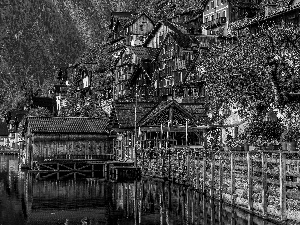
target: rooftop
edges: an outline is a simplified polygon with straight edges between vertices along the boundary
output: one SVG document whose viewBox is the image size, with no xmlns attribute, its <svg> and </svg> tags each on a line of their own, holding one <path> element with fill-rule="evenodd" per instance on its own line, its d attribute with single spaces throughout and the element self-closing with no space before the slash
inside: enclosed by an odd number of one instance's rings
<svg viewBox="0 0 300 225">
<path fill-rule="evenodd" d="M 103 133 L 107 133 L 108 119 L 97 118 L 77 117 L 28 117 L 28 128 L 31 133 L 72 133 L 89 134 L 93 133 L 96 134 Z"/>
</svg>

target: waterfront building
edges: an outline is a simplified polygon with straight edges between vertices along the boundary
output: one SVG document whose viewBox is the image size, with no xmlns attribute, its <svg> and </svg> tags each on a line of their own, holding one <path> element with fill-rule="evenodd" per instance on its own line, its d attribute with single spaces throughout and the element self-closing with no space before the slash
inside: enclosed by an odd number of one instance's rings
<svg viewBox="0 0 300 225">
<path fill-rule="evenodd" d="M 108 128 L 108 119 L 106 118 L 67 117 L 28 117 L 27 122 L 27 131 L 25 135 L 26 147 L 22 154 L 25 159 L 25 164 L 32 166 L 34 161 L 40 162 L 44 162 L 48 160 L 63 159 L 107 159 L 113 159 L 113 140 L 110 138 Z"/>
</svg>

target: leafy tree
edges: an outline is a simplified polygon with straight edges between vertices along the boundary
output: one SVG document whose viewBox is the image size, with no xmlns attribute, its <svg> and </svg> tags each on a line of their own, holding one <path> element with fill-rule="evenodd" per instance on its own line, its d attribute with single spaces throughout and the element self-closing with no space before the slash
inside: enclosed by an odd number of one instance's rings
<svg viewBox="0 0 300 225">
<path fill-rule="evenodd" d="M 203 78 L 206 82 L 206 89 L 211 105 L 214 120 L 220 120 L 219 111 L 222 106 L 230 104 L 237 104 L 240 114 L 244 117 L 256 114 L 263 115 L 269 108 L 279 108 L 282 112 L 292 108 L 297 103 L 298 99 L 295 94 L 300 90 L 299 70 L 300 62 L 300 53 L 299 49 L 300 41 L 300 37 L 299 28 L 284 25 L 280 26 L 273 25 L 268 27 L 261 27 L 259 33 L 255 34 L 246 29 L 236 41 L 229 41 L 212 45 L 209 49 L 205 51 L 199 59 L 199 65 L 205 70 L 202 74 Z"/>
<path fill-rule="evenodd" d="M 65 105 L 60 112 L 60 116 L 72 116 L 95 117 L 102 117 L 107 116 L 106 112 L 102 108 L 106 106 L 107 100 L 112 99 L 112 76 L 108 76 L 99 65 L 89 66 L 89 70 L 92 71 L 92 85 L 88 88 L 84 89 L 80 88 L 80 83 L 82 82 L 80 74 L 78 71 L 74 71 L 70 79 L 70 84 L 67 89 L 67 92 Z M 83 64 L 80 65 L 83 66 Z"/>
</svg>

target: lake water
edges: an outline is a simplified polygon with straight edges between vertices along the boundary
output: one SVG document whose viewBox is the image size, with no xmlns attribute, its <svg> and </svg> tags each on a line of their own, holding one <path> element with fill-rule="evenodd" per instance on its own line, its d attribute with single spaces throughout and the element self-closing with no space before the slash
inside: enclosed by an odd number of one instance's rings
<svg viewBox="0 0 300 225">
<path fill-rule="evenodd" d="M 33 225 L 71 225 L 76 224 L 83 225 L 98 225 L 102 224 L 111 225 L 129 225 L 133 224 L 154 225 L 209 224 L 248 224 L 260 224 L 269 225 L 273 224 L 224 204 L 214 202 L 209 199 L 204 199 L 202 195 L 183 186 L 151 180 L 146 180 L 123 183 L 113 183 L 102 180 L 89 179 L 77 180 L 65 180 L 61 181 L 53 180 L 40 181 L 35 179 L 32 175 L 18 169 L 18 158 L 15 156 L 6 156 L 0 155 L 0 225 L 20 225 L 24 224 Z"/>
</svg>

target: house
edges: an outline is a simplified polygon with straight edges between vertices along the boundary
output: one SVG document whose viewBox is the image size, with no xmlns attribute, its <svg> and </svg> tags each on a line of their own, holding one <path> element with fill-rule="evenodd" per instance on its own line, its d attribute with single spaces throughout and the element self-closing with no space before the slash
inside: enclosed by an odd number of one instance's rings
<svg viewBox="0 0 300 225">
<path fill-rule="evenodd" d="M 175 15 L 171 18 L 170 19 L 171 22 L 183 27 L 186 27 L 188 33 L 190 34 L 197 35 L 202 34 L 202 29 L 201 25 L 203 21 L 202 11 L 200 12 L 197 10 L 186 10 L 186 11 L 179 13 Z"/>
<path fill-rule="evenodd" d="M 236 1 L 232 0 L 206 0 L 205 8 L 203 14 L 203 29 L 202 34 L 207 35 L 227 36 L 230 32 L 228 32 L 229 24 L 237 20 L 245 18 L 251 18 L 255 16 L 259 11 L 258 2 L 261 2 L 258 0 Z"/>
<path fill-rule="evenodd" d="M 136 155 L 135 152 L 135 143 L 139 142 L 139 144 L 142 149 L 149 148 L 155 148 L 193 145 L 204 146 L 204 133 L 206 128 L 200 127 L 206 123 L 206 111 L 204 105 L 193 104 L 189 103 L 179 103 L 175 100 L 165 100 L 167 101 L 155 102 L 114 102 L 112 112 L 110 118 L 110 125 L 113 131 L 117 133 L 117 136 L 114 145 L 118 160 L 134 160 Z M 187 130 L 187 126 L 189 126 L 188 133 Z"/>
<path fill-rule="evenodd" d="M 157 59 L 157 67 L 153 75 L 153 80 L 156 94 L 159 98 L 163 100 L 168 99 L 176 99 L 180 102 L 186 102 L 184 101 L 194 102 L 200 100 L 198 99 L 204 100 L 204 86 L 199 79 L 199 83 L 195 84 L 195 85 L 190 82 L 186 82 L 187 80 L 187 76 L 191 71 L 195 69 L 195 64 L 198 58 L 199 54 L 199 44 L 198 40 L 193 36 L 179 32 L 170 32 L 165 38 L 165 39 L 161 45 L 161 49 Z"/>
<path fill-rule="evenodd" d="M 8 144 L 8 135 L 9 135 L 7 126 L 6 122 L 2 122 L 1 120 L 0 125 L 0 146 L 7 146 Z"/>
<path fill-rule="evenodd" d="M 54 84 L 57 112 L 58 115 L 62 107 L 66 105 L 67 98 L 67 91 L 71 84 L 75 85 L 78 91 L 78 97 L 88 96 L 92 96 L 92 81 L 97 63 L 90 62 L 88 63 L 76 63 L 67 67 L 61 68 L 59 72 L 57 78 L 58 82 L 55 86 Z M 97 69 L 100 70 L 102 69 Z"/>
<path fill-rule="evenodd" d="M 154 26 L 154 23 L 150 17 L 146 13 L 136 14 L 125 12 L 111 12 L 111 23 L 109 28 L 111 29 L 111 33 L 109 41 L 110 48 L 110 52 L 117 55 L 120 50 L 125 46 L 140 46 L 143 44 L 146 37 L 152 30 Z"/>
<path fill-rule="evenodd" d="M 153 96 L 153 88 L 151 87 L 152 75 L 155 65 L 154 60 L 155 60 L 159 50 L 157 49 L 143 47 L 137 46 L 128 46 L 123 50 L 118 59 L 113 72 L 115 77 L 114 88 L 114 100 L 124 100 L 135 99 L 136 96 L 140 98 L 140 100 L 145 96 L 149 95 Z M 133 85 L 137 83 L 137 86 Z M 136 89 L 138 85 L 139 89 Z M 147 100 L 148 98 L 143 99 Z"/>
<path fill-rule="evenodd" d="M 259 31 L 261 25 L 272 24 L 270 23 L 280 24 L 284 23 L 288 24 L 292 24 L 299 27 L 300 21 L 299 13 L 300 11 L 300 4 L 298 0 L 292 0 L 287 2 L 283 5 L 275 4 L 262 4 L 262 8 L 263 12 L 260 14 L 250 19 L 239 20 L 234 22 L 235 23 L 230 24 L 230 28 L 234 33 L 238 35 L 244 28 L 248 27 L 251 32 L 255 33 Z"/>
<path fill-rule="evenodd" d="M 27 146 L 23 153 L 24 161 L 25 164 L 32 165 L 33 161 L 44 162 L 45 160 L 66 159 L 101 159 L 99 158 L 114 159 L 113 154 L 114 154 L 112 146 L 113 142 L 109 134 L 108 127 L 108 119 L 79 117 L 28 117 L 27 124 L 27 131 L 25 135 L 26 146 Z"/>
<path fill-rule="evenodd" d="M 144 47 L 155 48 L 160 48 L 165 38 L 168 33 L 179 33 L 188 34 L 188 28 L 185 26 L 181 26 L 175 23 L 163 20 L 156 23 L 156 24 L 145 40 L 143 45 Z"/>
<path fill-rule="evenodd" d="M 18 149 L 19 148 L 22 146 L 22 138 L 18 131 L 19 125 L 27 113 L 27 111 L 16 110 L 12 110 L 12 111 L 7 112 L 6 120 L 8 131 L 8 144 L 10 148 Z"/>
</svg>

